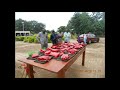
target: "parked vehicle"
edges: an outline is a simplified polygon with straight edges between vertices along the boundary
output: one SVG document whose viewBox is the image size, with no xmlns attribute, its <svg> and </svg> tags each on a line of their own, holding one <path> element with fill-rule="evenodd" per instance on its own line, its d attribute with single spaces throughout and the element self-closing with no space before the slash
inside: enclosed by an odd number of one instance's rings
<svg viewBox="0 0 120 90">
<path fill-rule="evenodd" d="M 99 37 L 95 37 L 97 36 L 94 34 L 87 34 L 87 42 L 88 44 L 91 43 L 99 42 Z M 83 34 L 82 34 L 78 37 L 80 37 L 80 42 L 83 42 Z"/>
</svg>

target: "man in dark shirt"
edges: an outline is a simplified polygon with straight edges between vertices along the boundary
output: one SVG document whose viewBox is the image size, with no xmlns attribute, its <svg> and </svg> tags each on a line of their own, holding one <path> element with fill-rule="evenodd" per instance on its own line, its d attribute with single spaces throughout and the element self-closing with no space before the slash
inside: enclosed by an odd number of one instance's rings
<svg viewBox="0 0 120 90">
<path fill-rule="evenodd" d="M 58 43 L 58 39 L 57 35 L 53 29 L 51 36 L 50 35 L 50 40 L 51 40 L 53 45 L 57 44 Z"/>
</svg>

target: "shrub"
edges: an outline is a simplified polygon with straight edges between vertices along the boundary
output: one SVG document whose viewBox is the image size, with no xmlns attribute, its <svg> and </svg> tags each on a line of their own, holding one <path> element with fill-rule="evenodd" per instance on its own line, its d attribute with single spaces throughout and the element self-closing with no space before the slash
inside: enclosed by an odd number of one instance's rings
<svg viewBox="0 0 120 90">
<path fill-rule="evenodd" d="M 28 36 L 24 38 L 24 42 L 34 43 L 38 43 L 38 41 L 35 36 Z"/>
<path fill-rule="evenodd" d="M 34 42 L 34 37 L 32 36 L 28 38 L 28 42 L 30 43 Z"/>
<path fill-rule="evenodd" d="M 36 37 L 37 35 L 38 34 L 34 34 L 33 37 Z"/>
<path fill-rule="evenodd" d="M 16 36 L 15 39 L 17 41 L 22 41 L 32 43 L 38 43 L 38 41 L 36 37 L 37 37 L 37 34 L 32 35 L 34 36 Z M 52 34 L 48 33 L 48 43 L 49 43 L 53 42 L 50 40 L 50 35 Z M 62 39 L 64 40 L 64 36 Z M 39 39 L 40 39 L 40 38 L 39 37 Z"/>
<path fill-rule="evenodd" d="M 25 37 L 26 36 L 16 36 L 15 39 L 17 41 L 23 41 Z"/>
<path fill-rule="evenodd" d="M 50 36 L 51 34 L 49 32 L 48 37 L 48 43 L 49 43 L 53 42 L 50 40 Z"/>
<path fill-rule="evenodd" d="M 28 37 L 25 37 L 24 40 L 24 42 L 28 42 Z"/>
<path fill-rule="evenodd" d="M 37 41 L 36 37 L 34 37 L 34 43 L 38 43 L 38 39 Z"/>
<path fill-rule="evenodd" d="M 25 37 L 26 36 L 20 36 L 19 41 L 23 41 Z"/>
<path fill-rule="evenodd" d="M 19 36 L 16 36 L 15 39 L 17 41 L 19 41 Z"/>
</svg>

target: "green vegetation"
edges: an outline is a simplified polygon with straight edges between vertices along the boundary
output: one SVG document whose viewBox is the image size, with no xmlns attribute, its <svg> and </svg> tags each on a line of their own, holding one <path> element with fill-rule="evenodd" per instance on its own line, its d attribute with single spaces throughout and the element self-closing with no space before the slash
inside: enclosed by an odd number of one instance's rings
<svg viewBox="0 0 120 90">
<path fill-rule="evenodd" d="M 57 31 L 59 32 L 63 32 L 68 31 L 72 33 L 72 34 L 76 34 L 74 33 L 79 34 L 79 33 L 81 34 L 90 32 L 95 34 L 97 36 L 104 36 L 105 34 L 105 12 L 91 12 L 91 15 L 90 15 L 86 12 L 80 12 L 82 13 L 78 12 L 75 12 L 73 16 L 69 21 L 67 25 L 68 26 L 60 26 Z"/>
<path fill-rule="evenodd" d="M 23 41 L 25 37 L 26 36 L 16 36 L 15 40 L 18 41 Z"/>
<path fill-rule="evenodd" d="M 37 34 L 32 35 L 34 36 L 16 36 L 15 39 L 17 41 L 22 41 L 32 43 L 38 43 L 38 41 L 36 37 L 37 37 Z M 48 43 L 51 43 L 50 36 L 52 34 L 48 33 Z M 39 37 L 39 39 L 40 39 L 40 38 Z"/>
<path fill-rule="evenodd" d="M 36 35 L 34 36 L 18 36 L 14 37 L 16 38 L 16 41 L 22 41 L 32 43 L 38 43 L 38 40 L 36 39 Z"/>
</svg>

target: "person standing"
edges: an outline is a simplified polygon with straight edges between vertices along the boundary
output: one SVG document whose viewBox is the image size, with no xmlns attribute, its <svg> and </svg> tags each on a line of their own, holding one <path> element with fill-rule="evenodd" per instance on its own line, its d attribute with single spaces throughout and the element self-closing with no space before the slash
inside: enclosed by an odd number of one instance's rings
<svg viewBox="0 0 120 90">
<path fill-rule="evenodd" d="M 68 33 L 68 42 L 70 42 L 71 37 L 71 33 L 69 31 Z"/>
<path fill-rule="evenodd" d="M 66 43 L 70 42 L 71 36 L 70 32 L 66 31 L 68 32 L 64 32 L 64 42 Z"/>
<path fill-rule="evenodd" d="M 58 39 L 57 35 L 54 30 L 51 32 L 50 40 L 51 40 L 53 45 L 56 45 L 58 42 L 58 40 L 57 37 Z"/>
<path fill-rule="evenodd" d="M 58 35 L 58 43 L 61 44 L 62 44 L 62 42 L 63 32 L 59 32 Z"/>
<path fill-rule="evenodd" d="M 87 41 L 87 35 L 85 34 L 83 35 L 84 43 L 84 44 L 88 44 L 86 43 Z"/>
<path fill-rule="evenodd" d="M 43 32 L 39 32 L 37 38 L 38 41 L 40 42 L 41 46 L 42 49 L 46 49 L 48 46 L 48 37 L 46 31 L 44 30 Z M 39 38 L 40 38 L 40 39 L 39 40 Z"/>
<path fill-rule="evenodd" d="M 77 39 L 78 43 L 81 43 L 80 37 L 80 33 L 79 32 Z"/>
</svg>

